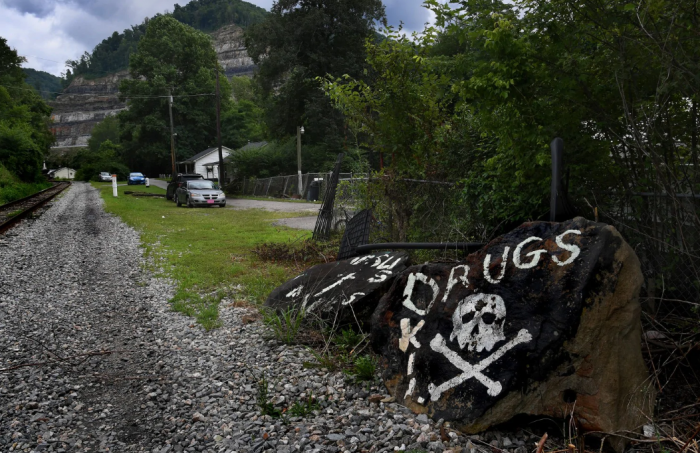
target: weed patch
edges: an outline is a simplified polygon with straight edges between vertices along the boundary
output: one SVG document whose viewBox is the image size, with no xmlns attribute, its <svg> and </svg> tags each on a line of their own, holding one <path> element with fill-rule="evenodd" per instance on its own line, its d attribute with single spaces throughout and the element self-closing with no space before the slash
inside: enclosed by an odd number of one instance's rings
<svg viewBox="0 0 700 453">
<path fill-rule="evenodd" d="M 287 310 L 279 312 L 274 310 L 266 309 L 261 310 L 264 324 L 271 328 L 275 338 L 283 343 L 290 344 L 294 343 L 301 327 L 304 321 L 305 314 L 303 310 L 300 310 L 289 307 Z"/>
<path fill-rule="evenodd" d="M 282 243 L 267 242 L 259 245 L 253 249 L 253 253 L 263 261 L 277 263 L 284 263 L 299 268 L 306 268 L 316 264 L 326 263 L 331 262 L 336 260 L 339 247 L 339 243 L 338 239 L 326 242 L 317 242 L 310 239 L 305 239 L 307 240 Z"/>
</svg>

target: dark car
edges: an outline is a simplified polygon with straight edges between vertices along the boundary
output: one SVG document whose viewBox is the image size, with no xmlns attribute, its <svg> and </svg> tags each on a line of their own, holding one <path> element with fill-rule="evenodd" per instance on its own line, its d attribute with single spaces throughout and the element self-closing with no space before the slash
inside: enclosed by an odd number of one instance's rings
<svg viewBox="0 0 700 453">
<path fill-rule="evenodd" d="M 208 180 L 192 180 L 184 182 L 176 191 L 174 197 L 177 206 L 184 204 L 191 208 L 198 206 L 217 206 L 224 207 L 226 204 L 226 198 L 224 192 L 220 190 L 218 186 L 215 182 Z"/>
<path fill-rule="evenodd" d="M 143 184 L 145 185 L 145 177 L 142 173 L 134 172 L 133 172 L 129 174 L 129 175 L 127 183 L 129 185 L 136 185 Z"/>
<path fill-rule="evenodd" d="M 178 174 L 168 185 L 166 191 L 166 199 L 173 200 L 176 190 L 181 186 L 187 181 L 192 180 L 202 180 L 205 178 L 199 174 Z"/>
</svg>

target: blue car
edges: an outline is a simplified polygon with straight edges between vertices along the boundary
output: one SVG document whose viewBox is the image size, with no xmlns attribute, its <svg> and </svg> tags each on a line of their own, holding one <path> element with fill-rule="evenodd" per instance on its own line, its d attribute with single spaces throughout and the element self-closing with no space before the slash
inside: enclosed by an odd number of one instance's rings
<svg viewBox="0 0 700 453">
<path fill-rule="evenodd" d="M 135 185 L 144 184 L 145 186 L 145 177 L 142 173 L 134 172 L 135 173 L 130 173 L 128 179 L 128 185 Z"/>
</svg>

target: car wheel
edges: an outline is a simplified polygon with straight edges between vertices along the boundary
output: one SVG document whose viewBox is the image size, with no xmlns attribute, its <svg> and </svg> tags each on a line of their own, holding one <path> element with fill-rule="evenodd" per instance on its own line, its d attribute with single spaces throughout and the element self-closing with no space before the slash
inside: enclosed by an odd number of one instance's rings
<svg viewBox="0 0 700 453">
<path fill-rule="evenodd" d="M 177 194 L 175 194 L 174 199 L 175 204 L 176 202 L 177 207 L 181 207 L 182 205 Z"/>
<path fill-rule="evenodd" d="M 190 198 L 188 197 L 187 203 L 187 207 L 190 208 L 194 208 L 194 206 Z"/>
</svg>

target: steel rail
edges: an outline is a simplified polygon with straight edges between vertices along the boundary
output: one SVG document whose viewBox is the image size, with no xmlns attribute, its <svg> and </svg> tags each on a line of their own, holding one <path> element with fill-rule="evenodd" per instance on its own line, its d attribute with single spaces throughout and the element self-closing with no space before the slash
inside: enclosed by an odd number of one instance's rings
<svg viewBox="0 0 700 453">
<path fill-rule="evenodd" d="M 12 207 L 21 205 L 32 201 L 32 199 L 38 198 L 38 200 L 22 211 L 8 218 L 0 224 L 0 234 L 2 234 L 17 224 L 21 220 L 25 218 L 51 200 L 70 186 L 70 182 L 60 182 L 51 187 L 24 198 L 10 202 L 0 206 L 0 213 L 7 211 Z M 47 195 L 43 197 L 42 195 Z"/>
</svg>

